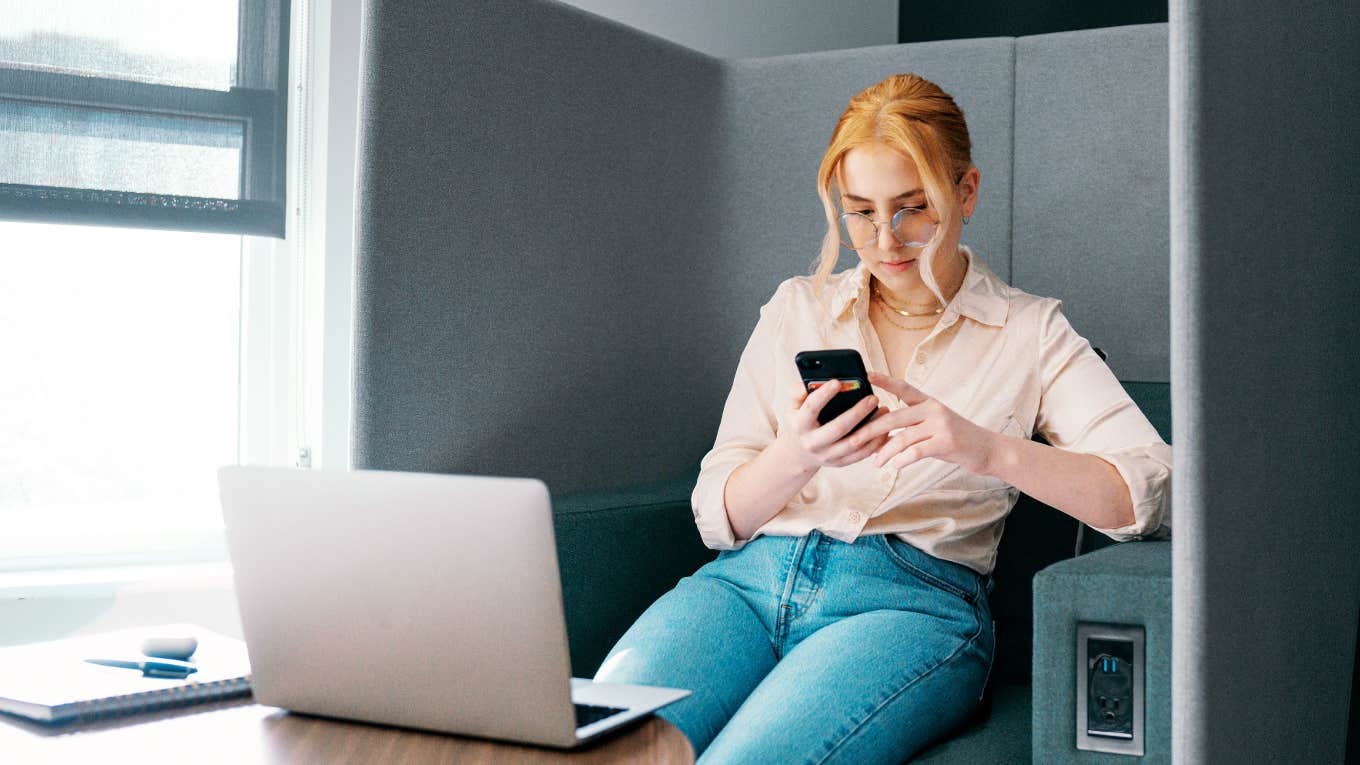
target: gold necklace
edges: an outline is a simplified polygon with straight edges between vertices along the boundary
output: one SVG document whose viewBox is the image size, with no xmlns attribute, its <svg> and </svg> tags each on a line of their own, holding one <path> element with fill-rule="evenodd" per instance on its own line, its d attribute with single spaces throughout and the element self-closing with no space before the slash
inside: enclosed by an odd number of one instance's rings
<svg viewBox="0 0 1360 765">
<path fill-rule="evenodd" d="M 910 331 L 915 331 L 926 330 L 932 328 L 938 320 L 938 316 L 932 318 L 931 323 L 917 327 L 905 326 L 891 316 L 893 312 L 880 295 L 875 295 L 876 300 L 883 308 L 883 316 L 892 324 L 900 329 Z"/>
<path fill-rule="evenodd" d="M 891 304 L 882 293 L 878 286 L 874 285 L 874 292 L 882 303 L 889 308 L 900 315 L 905 316 L 922 316 L 942 313 L 944 307 L 936 307 L 933 311 L 929 312 L 914 313 L 898 307 Z"/>
</svg>

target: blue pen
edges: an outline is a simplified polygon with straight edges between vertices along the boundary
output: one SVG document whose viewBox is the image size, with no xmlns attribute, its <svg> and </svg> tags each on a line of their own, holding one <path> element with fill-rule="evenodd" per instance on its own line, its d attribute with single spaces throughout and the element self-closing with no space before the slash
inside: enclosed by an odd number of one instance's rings
<svg viewBox="0 0 1360 765">
<path fill-rule="evenodd" d="M 106 659 L 85 659 L 90 663 L 106 666 L 136 669 L 141 670 L 146 677 L 182 679 L 199 670 L 196 666 L 185 662 L 163 659 L 140 661 L 133 661 Z"/>
</svg>

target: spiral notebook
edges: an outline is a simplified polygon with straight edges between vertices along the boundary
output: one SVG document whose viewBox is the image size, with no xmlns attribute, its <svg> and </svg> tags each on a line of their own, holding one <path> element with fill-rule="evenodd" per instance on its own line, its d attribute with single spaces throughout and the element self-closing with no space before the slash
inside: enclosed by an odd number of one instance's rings
<svg viewBox="0 0 1360 765">
<path fill-rule="evenodd" d="M 4 648 L 0 648 L 0 711 L 51 724 L 85 722 L 110 716 L 142 712 L 248 694 L 250 690 L 250 667 L 245 642 L 190 624 L 165 624 Z M 91 664 L 84 660 L 92 658 L 104 659 L 145 660 L 140 643 L 149 636 L 194 635 L 199 646 L 190 659 L 200 670 L 184 679 L 144 677 L 140 670 Z"/>
</svg>

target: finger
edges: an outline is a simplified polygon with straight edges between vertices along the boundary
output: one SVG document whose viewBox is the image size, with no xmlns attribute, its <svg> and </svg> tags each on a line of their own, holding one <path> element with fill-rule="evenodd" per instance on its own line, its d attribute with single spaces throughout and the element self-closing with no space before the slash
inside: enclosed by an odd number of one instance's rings
<svg viewBox="0 0 1360 765">
<path fill-rule="evenodd" d="M 818 416 L 827 399 L 834 395 L 837 385 L 821 384 L 813 390 L 808 389 L 808 383 L 804 382 L 795 392 L 790 417 L 792 422 L 796 423 L 796 431 L 800 433 L 809 433 L 814 431 L 819 427 Z"/>
<path fill-rule="evenodd" d="M 881 404 L 862 426 L 848 437 L 857 448 L 869 441 L 885 435 L 895 426 L 885 425 L 880 420 L 893 412 Z"/>
<path fill-rule="evenodd" d="M 888 437 L 885 435 L 867 444 L 855 453 L 853 462 L 858 462 L 863 460 L 872 458 L 882 446 L 886 444 Z"/>
<path fill-rule="evenodd" d="M 877 396 L 869 395 L 859 401 L 852 407 L 817 429 L 814 442 L 819 447 L 825 448 L 842 440 L 856 424 L 867 416 L 878 405 Z"/>
<path fill-rule="evenodd" d="M 833 447 L 833 452 L 836 466 L 842 466 L 854 464 L 873 456 L 877 450 L 887 442 L 887 436 L 880 437 L 856 448 L 848 439 L 843 439 Z"/>
<path fill-rule="evenodd" d="M 842 381 L 833 379 L 819 385 L 815 390 L 808 394 L 808 398 L 802 407 L 812 415 L 804 422 L 805 430 L 816 430 L 821 426 L 820 415 L 826 404 L 841 391 Z"/>
<path fill-rule="evenodd" d="M 891 433 L 891 431 L 919 424 L 925 420 L 925 414 L 918 409 L 908 406 L 887 413 L 872 420 L 854 434 L 853 438 L 864 440 Z"/>
<path fill-rule="evenodd" d="M 927 395 L 906 381 L 876 372 L 869 372 L 869 382 L 873 385 L 887 390 L 909 405 L 917 404 L 929 399 Z"/>
<path fill-rule="evenodd" d="M 815 416 L 829 400 L 833 397 L 839 388 L 839 380 L 830 380 L 826 381 L 809 383 L 805 382 L 801 392 L 802 398 L 801 405 L 809 412 Z M 809 385 L 816 385 L 816 387 L 809 390 Z"/>
<path fill-rule="evenodd" d="M 864 458 L 846 459 L 862 451 L 867 454 L 873 451 L 867 447 L 875 446 L 875 442 L 863 443 L 858 437 L 859 431 L 855 431 L 836 441 L 832 442 L 825 452 L 828 460 L 842 460 L 846 464 L 850 464 Z M 881 436 L 880 441 L 886 441 L 886 436 Z M 854 414 L 852 410 L 845 414 Z"/>
<path fill-rule="evenodd" d="M 817 427 L 816 415 L 821 406 L 809 406 L 808 401 L 814 393 L 807 390 L 805 386 L 800 386 L 791 397 L 790 414 L 790 420 L 796 423 L 800 432 L 805 432 L 813 430 Z"/>
<path fill-rule="evenodd" d="M 849 437 L 859 445 L 880 435 L 885 434 L 895 428 L 902 427 L 905 423 L 900 422 L 900 415 L 884 406 L 880 406 L 865 424 Z"/>
<path fill-rule="evenodd" d="M 938 439 L 928 437 L 909 446 L 887 463 L 890 468 L 900 470 L 927 457 L 936 457 L 938 450 L 936 446 Z"/>
<path fill-rule="evenodd" d="M 832 379 L 819 384 L 815 383 L 819 386 L 809 394 L 809 398 L 818 402 L 819 409 L 832 399 L 836 394 L 840 392 L 844 384 L 840 379 Z"/>
<path fill-rule="evenodd" d="M 886 444 L 879 450 L 873 461 L 874 467 L 881 467 L 915 444 L 928 439 L 931 435 L 922 425 L 912 425 L 890 437 Z"/>
</svg>

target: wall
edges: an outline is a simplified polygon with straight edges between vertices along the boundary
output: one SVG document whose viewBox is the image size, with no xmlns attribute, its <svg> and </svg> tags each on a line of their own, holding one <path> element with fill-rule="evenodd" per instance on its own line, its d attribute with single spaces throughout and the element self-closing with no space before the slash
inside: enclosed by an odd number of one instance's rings
<svg viewBox="0 0 1360 765">
<path fill-rule="evenodd" d="M 1173 670 L 1174 760 L 1187 763 L 1336 763 L 1343 757 L 1360 603 L 1360 526 L 1355 521 L 1360 485 L 1353 444 L 1360 427 L 1356 285 L 1360 283 L 1360 150 L 1356 127 L 1360 122 L 1360 7 L 1354 0 L 1297 4 L 1239 0 L 1177 0 L 1171 4 L 1170 91 L 1172 404 L 1177 436 L 1173 498 L 1177 519 L 1173 551 Z"/>
<path fill-rule="evenodd" d="M 569 4 L 710 55 L 725 58 L 767 56 L 897 43 L 898 3 L 894 0 L 853 0 L 831 3 L 820 0 L 691 0 L 681 3 L 669 0 L 564 0 Z"/>
<path fill-rule="evenodd" d="M 1016 3 L 1002 0 L 902 0 L 899 16 L 899 38 L 901 42 L 996 36 L 1023 36 L 1092 28 L 1166 22 L 1168 18 L 1167 4 L 1162 0 L 1124 0 L 1120 2 L 1091 2 L 1087 0 L 1046 0 L 1042 2 Z"/>
</svg>

